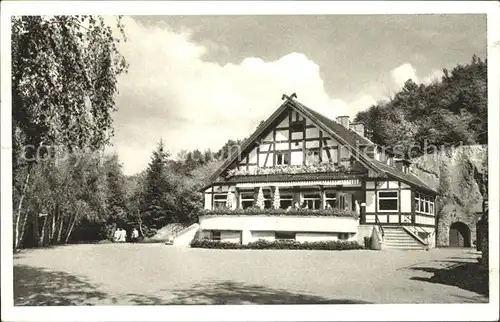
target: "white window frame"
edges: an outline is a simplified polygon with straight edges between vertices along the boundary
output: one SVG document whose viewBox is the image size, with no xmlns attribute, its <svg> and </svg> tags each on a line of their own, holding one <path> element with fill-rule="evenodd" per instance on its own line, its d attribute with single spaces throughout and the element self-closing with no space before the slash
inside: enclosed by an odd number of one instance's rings
<svg viewBox="0 0 500 322">
<path fill-rule="evenodd" d="M 392 212 L 394 213 L 399 212 L 400 205 L 399 204 L 399 191 L 397 190 L 380 190 L 378 191 L 377 192 L 377 212 L 384 212 L 382 213 L 388 212 Z M 396 200 L 397 209 L 395 210 L 381 210 L 380 207 L 380 200 Z M 396 197 L 380 197 L 380 193 L 384 193 L 387 192 L 394 192 L 396 193 Z"/>
<path fill-rule="evenodd" d="M 222 208 L 226 208 L 227 193 L 217 193 L 213 194 L 213 210 Z M 224 204 L 221 208 L 216 207 L 216 202 L 222 202 L 223 200 Z M 217 199 L 216 196 L 224 196 L 224 199 Z"/>
<path fill-rule="evenodd" d="M 254 193 L 253 191 L 240 191 L 239 209 L 243 209 L 243 201 L 252 201 L 252 206 L 250 206 L 251 208 L 255 204 Z M 245 195 L 250 195 L 252 196 L 250 200 L 250 198 L 246 198 L 242 197 Z"/>
<path fill-rule="evenodd" d="M 315 209 L 313 210 L 321 209 L 321 195 L 319 191 L 317 192 L 304 192 L 303 195 L 303 200 L 302 204 L 307 203 L 308 205 L 308 209 Z M 309 207 L 309 201 L 312 201 L 313 205 L 317 200 L 319 202 L 319 206 L 320 207 L 316 208 Z M 306 197 L 306 194 L 316 194 L 319 196 L 317 197 Z"/>
<path fill-rule="evenodd" d="M 420 193 L 415 193 L 415 213 L 424 214 L 435 216 L 435 201 L 433 197 Z M 424 211 L 426 206 L 427 206 L 428 211 Z M 419 206 L 423 203 L 423 209 Z"/>
<path fill-rule="evenodd" d="M 287 152 L 276 152 L 275 156 L 276 160 L 276 165 L 290 165 L 291 159 L 291 157 L 289 153 Z M 277 157 L 281 156 L 281 163 L 278 162 L 279 158 Z M 285 162 L 286 161 L 288 162 Z"/>
<path fill-rule="evenodd" d="M 290 205 L 293 209 L 294 198 L 293 197 L 293 193 L 289 192 L 291 193 L 284 193 L 282 196 L 280 192 L 280 208 L 283 209 L 288 209 L 286 208 L 281 208 L 281 201 L 290 201 Z"/>
<path fill-rule="evenodd" d="M 338 202 L 337 197 L 338 195 L 336 191 L 330 191 L 326 190 L 328 191 L 324 191 L 325 207 L 325 209 L 329 201 L 334 201 L 335 207 L 332 206 L 332 208 L 338 208 Z M 335 196 L 331 197 L 328 197 L 327 194 L 332 194 Z"/>
</svg>

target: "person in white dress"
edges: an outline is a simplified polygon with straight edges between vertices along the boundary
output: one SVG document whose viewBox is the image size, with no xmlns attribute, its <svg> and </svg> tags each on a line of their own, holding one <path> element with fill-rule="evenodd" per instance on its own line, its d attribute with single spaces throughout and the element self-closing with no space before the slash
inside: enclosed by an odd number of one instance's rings
<svg viewBox="0 0 500 322">
<path fill-rule="evenodd" d="M 120 237 L 121 231 L 120 233 L 120 228 L 117 228 L 114 233 L 113 238 L 113 240 L 114 242 L 118 242 Z"/>
<path fill-rule="evenodd" d="M 127 234 L 125 229 L 122 229 L 121 231 L 120 242 L 125 242 L 126 240 L 126 234 Z"/>
</svg>

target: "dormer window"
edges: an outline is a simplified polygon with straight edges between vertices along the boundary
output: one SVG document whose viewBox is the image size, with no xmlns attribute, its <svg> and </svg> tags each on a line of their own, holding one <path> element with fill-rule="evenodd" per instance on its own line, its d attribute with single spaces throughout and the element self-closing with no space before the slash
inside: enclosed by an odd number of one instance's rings
<svg viewBox="0 0 500 322">
<path fill-rule="evenodd" d="M 406 159 L 395 159 L 394 162 L 395 167 L 402 172 L 406 174 L 408 174 L 409 173 L 411 161 Z"/>
</svg>

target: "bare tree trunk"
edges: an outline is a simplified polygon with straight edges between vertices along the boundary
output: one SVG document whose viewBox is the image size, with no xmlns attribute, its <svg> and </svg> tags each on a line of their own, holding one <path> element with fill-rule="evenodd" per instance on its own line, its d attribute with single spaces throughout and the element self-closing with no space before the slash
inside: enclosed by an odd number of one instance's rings
<svg viewBox="0 0 500 322">
<path fill-rule="evenodd" d="M 14 234 L 14 249 L 18 249 L 21 237 L 24 233 L 19 231 L 19 225 L 20 221 L 23 202 L 25 197 L 29 181 L 32 165 L 30 164 L 29 163 L 26 176 L 20 197 L 17 210 L 16 222 Z M 26 216 L 28 215 L 25 215 L 25 217 L 24 221 L 26 221 Z M 24 223 L 22 227 L 25 227 Z"/>
<path fill-rule="evenodd" d="M 47 217 L 42 217 L 44 218 L 44 222 L 42 227 L 42 231 L 39 242 L 39 246 L 44 246 L 44 242 L 45 232 L 47 221 Z"/>
<path fill-rule="evenodd" d="M 57 244 L 60 244 L 62 232 L 63 227 L 64 217 L 62 213 L 60 211 L 59 213 L 59 221 L 60 221 L 58 233 L 57 238 Z"/>
<path fill-rule="evenodd" d="M 141 236 L 144 237 L 144 234 L 142 230 L 142 219 L 140 213 L 140 209 L 138 209 L 139 229 Z"/>
<path fill-rule="evenodd" d="M 24 240 L 24 236 L 26 231 L 26 224 L 28 220 L 29 216 L 29 213 L 27 212 L 24 218 L 21 231 L 20 230 L 19 242 L 20 240 L 19 244 L 20 246 L 23 240 Z"/>
<path fill-rule="evenodd" d="M 77 220 L 78 214 L 75 214 L 75 215 L 74 219 L 69 228 L 69 230 L 65 239 L 65 243 L 67 244 L 72 231 Z"/>
<path fill-rule="evenodd" d="M 52 216 L 52 223 L 50 233 L 50 242 L 52 243 L 54 241 L 54 237 L 56 226 L 56 213 L 53 209 Z"/>
</svg>

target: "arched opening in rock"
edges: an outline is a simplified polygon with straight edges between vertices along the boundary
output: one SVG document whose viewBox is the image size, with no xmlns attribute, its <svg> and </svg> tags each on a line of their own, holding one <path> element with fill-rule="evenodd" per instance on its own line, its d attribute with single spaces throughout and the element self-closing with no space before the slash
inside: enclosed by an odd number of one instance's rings
<svg viewBox="0 0 500 322">
<path fill-rule="evenodd" d="M 450 226 L 449 237 L 449 246 L 452 247 L 471 247 L 470 238 L 470 230 L 468 226 L 464 223 L 462 222 L 455 222 Z"/>
</svg>

